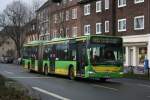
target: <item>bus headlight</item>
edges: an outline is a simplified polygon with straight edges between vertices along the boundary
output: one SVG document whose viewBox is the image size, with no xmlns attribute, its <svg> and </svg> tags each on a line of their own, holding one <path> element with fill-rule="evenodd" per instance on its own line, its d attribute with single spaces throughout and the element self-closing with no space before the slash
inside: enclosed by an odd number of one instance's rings
<svg viewBox="0 0 150 100">
<path fill-rule="evenodd" d="M 121 72 L 119 74 L 123 75 L 125 73 Z"/>
<path fill-rule="evenodd" d="M 94 71 L 88 71 L 88 74 L 96 74 L 96 72 Z"/>
</svg>

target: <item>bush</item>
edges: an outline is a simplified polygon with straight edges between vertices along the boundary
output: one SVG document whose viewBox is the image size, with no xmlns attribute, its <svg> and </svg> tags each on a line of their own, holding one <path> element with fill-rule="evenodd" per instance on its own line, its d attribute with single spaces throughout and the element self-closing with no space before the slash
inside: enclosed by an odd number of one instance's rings
<svg viewBox="0 0 150 100">
<path fill-rule="evenodd" d="M 35 99 L 28 95 L 28 94 L 25 88 L 21 87 L 22 86 L 17 83 L 17 82 L 7 79 L 0 75 L 0 100 L 37 100 Z"/>
</svg>

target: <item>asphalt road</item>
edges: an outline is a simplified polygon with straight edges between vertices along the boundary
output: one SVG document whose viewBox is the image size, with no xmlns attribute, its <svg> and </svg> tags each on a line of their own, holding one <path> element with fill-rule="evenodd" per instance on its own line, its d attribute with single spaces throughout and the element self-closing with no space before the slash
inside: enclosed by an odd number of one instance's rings
<svg viewBox="0 0 150 100">
<path fill-rule="evenodd" d="M 1 74 L 6 77 L 10 78 L 17 81 L 22 84 L 26 87 L 28 88 L 32 95 L 34 95 L 42 99 L 43 100 L 150 100 L 150 81 L 141 80 L 131 79 L 112 79 L 105 83 L 97 82 L 99 81 L 81 80 L 70 80 L 66 78 L 62 77 L 54 76 L 46 76 L 34 73 L 30 73 L 28 72 L 20 66 L 8 64 L 0 64 L 0 74 Z"/>
</svg>

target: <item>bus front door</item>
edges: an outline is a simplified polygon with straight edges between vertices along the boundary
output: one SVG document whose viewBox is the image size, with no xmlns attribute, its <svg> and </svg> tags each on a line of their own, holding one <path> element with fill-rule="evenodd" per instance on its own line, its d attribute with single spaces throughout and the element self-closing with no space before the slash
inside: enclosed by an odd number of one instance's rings
<svg viewBox="0 0 150 100">
<path fill-rule="evenodd" d="M 77 74 L 81 75 L 84 74 L 85 70 L 84 72 L 85 62 L 85 49 L 84 51 L 83 46 L 79 45 L 77 49 Z"/>
<path fill-rule="evenodd" d="M 52 50 L 50 54 L 50 73 L 55 73 L 55 67 L 56 55 L 56 46 L 54 44 L 52 47 Z"/>
<path fill-rule="evenodd" d="M 50 73 L 55 73 L 55 59 L 51 59 L 50 64 Z"/>
</svg>

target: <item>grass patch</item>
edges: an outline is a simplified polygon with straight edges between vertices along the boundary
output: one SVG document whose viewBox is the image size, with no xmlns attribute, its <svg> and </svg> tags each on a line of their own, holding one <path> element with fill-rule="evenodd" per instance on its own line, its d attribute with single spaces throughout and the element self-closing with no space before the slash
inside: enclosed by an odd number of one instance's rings
<svg viewBox="0 0 150 100">
<path fill-rule="evenodd" d="M 16 82 L 12 80 L 5 78 L 4 77 L 0 75 L 0 100 L 38 100 L 28 95 L 28 91 L 26 89 Z"/>
</svg>

